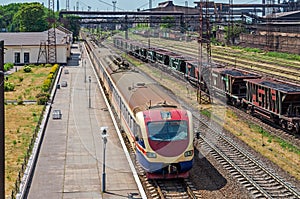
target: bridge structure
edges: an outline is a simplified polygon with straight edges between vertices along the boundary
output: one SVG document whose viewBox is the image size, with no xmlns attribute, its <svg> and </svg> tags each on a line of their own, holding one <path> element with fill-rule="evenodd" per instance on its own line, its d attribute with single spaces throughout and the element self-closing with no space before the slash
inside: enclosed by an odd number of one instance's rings
<svg viewBox="0 0 300 199">
<path fill-rule="evenodd" d="M 65 16 L 69 15 L 73 15 L 79 17 L 79 22 L 82 24 L 119 24 L 123 26 L 125 30 L 133 24 L 150 24 L 151 26 L 155 26 L 155 24 L 162 24 L 164 23 L 173 25 L 179 27 L 180 30 L 185 31 L 186 27 L 190 24 L 199 24 L 199 14 L 189 14 L 189 15 L 179 11 L 142 11 L 60 11 L 59 16 L 61 20 Z"/>
</svg>

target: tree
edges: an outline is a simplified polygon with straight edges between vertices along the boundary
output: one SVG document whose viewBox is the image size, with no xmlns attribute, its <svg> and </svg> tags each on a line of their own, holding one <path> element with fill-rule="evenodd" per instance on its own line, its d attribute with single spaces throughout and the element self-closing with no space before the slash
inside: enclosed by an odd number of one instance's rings
<svg viewBox="0 0 300 199">
<path fill-rule="evenodd" d="M 239 24 L 237 23 L 233 25 L 232 29 L 228 29 L 228 26 L 223 29 L 226 31 L 225 39 L 229 41 L 230 42 L 232 43 L 230 44 L 234 44 L 235 39 L 238 37 L 239 37 L 240 34 L 245 31 L 244 27 L 240 25 L 241 23 Z"/>
<path fill-rule="evenodd" d="M 65 28 L 73 32 L 73 36 L 74 38 L 78 38 L 80 29 L 80 25 L 79 20 L 80 18 L 78 16 L 70 15 L 69 16 L 65 16 L 67 17 L 61 19 L 61 22 Z"/>
<path fill-rule="evenodd" d="M 16 14 L 14 15 L 13 22 L 16 26 L 16 31 L 27 32 L 38 32 L 46 30 L 48 27 L 46 19 L 46 16 L 44 7 L 39 3 L 24 3 L 20 8 Z"/>
<path fill-rule="evenodd" d="M 175 23 L 175 18 L 172 16 L 167 16 L 162 18 L 162 22 L 160 26 L 162 28 L 167 28 L 169 29 L 173 27 Z"/>
<path fill-rule="evenodd" d="M 3 6 L 0 6 L 0 27 L 1 29 L 5 29 L 7 31 L 15 31 L 14 26 L 14 24 L 12 23 L 15 13 L 17 13 L 22 4 L 20 3 L 14 3 Z"/>
</svg>

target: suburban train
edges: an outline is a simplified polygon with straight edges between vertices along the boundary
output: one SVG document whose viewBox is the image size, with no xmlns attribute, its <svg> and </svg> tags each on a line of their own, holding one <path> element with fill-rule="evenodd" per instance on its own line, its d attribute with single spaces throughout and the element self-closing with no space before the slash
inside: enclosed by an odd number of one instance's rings
<svg viewBox="0 0 300 199">
<path fill-rule="evenodd" d="M 120 37 L 114 37 L 114 46 L 146 62 L 160 64 L 173 70 L 181 74 L 189 81 L 195 85 L 198 85 L 201 90 L 213 97 L 222 98 L 228 103 L 245 109 L 250 113 L 262 119 L 266 119 L 279 125 L 283 128 L 291 132 L 300 133 L 300 85 L 285 82 L 271 78 L 267 78 L 255 73 L 235 68 L 222 67 L 213 65 L 209 67 L 202 66 L 200 71 L 198 61 L 194 58 L 188 57 L 181 54 L 157 47 L 149 47 L 136 41 L 127 40 Z"/>
<path fill-rule="evenodd" d="M 183 109 L 180 104 L 167 95 L 157 83 L 143 75 L 129 65 L 128 63 L 118 56 L 113 54 L 109 49 L 103 46 L 98 46 L 91 41 L 87 39 L 86 44 L 90 58 L 96 67 L 97 74 L 102 83 L 111 104 L 114 109 L 116 114 L 120 121 L 120 125 L 122 129 L 126 134 L 130 143 L 135 150 L 136 159 L 146 172 L 147 178 L 154 179 L 187 178 L 189 175 L 189 170 L 193 167 L 194 149 L 193 144 L 194 134 L 192 114 L 187 110 Z"/>
</svg>

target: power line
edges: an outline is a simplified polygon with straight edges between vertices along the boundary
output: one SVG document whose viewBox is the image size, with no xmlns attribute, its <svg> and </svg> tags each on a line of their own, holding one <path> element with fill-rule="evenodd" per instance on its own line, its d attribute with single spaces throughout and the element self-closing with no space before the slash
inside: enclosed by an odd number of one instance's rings
<svg viewBox="0 0 300 199">
<path fill-rule="evenodd" d="M 113 5 L 108 3 L 101 0 L 97 0 L 102 3 L 110 6 L 111 7 L 113 7 Z M 125 9 L 120 8 L 116 6 L 117 9 L 120 10 L 125 11 Z"/>
</svg>

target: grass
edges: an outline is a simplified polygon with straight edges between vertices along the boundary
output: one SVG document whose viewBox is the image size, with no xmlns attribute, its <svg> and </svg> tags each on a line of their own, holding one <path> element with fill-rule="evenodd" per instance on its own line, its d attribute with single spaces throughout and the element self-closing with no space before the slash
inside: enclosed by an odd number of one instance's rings
<svg viewBox="0 0 300 199">
<path fill-rule="evenodd" d="M 258 152 L 289 173 L 297 179 L 300 180 L 300 170 L 299 166 L 300 162 L 300 149 L 299 149 L 286 141 L 272 135 L 260 127 L 254 124 L 243 121 L 239 118 L 235 117 L 237 118 L 232 118 L 226 122 L 225 128 L 242 140 Z M 233 111 L 227 110 L 227 113 Z"/>
<path fill-rule="evenodd" d="M 10 193 L 13 188 L 19 172 L 32 136 L 38 120 L 36 115 L 40 115 L 44 107 L 40 105 L 16 105 L 10 104 L 5 106 L 5 156 L 6 170 L 5 174 L 6 178 L 6 195 Z"/>
<path fill-rule="evenodd" d="M 8 100 L 16 100 L 20 99 L 25 100 L 34 100 L 36 95 L 41 92 L 41 88 L 44 81 L 47 77 L 51 68 L 49 68 L 37 66 L 37 67 L 32 68 L 32 72 L 28 73 L 24 73 L 22 69 L 16 72 L 12 75 L 8 77 L 8 81 L 16 85 L 14 91 L 10 92 L 5 92 L 5 99 Z"/>
<path fill-rule="evenodd" d="M 25 157 L 34 132 L 34 130 L 38 122 L 44 106 L 34 104 L 28 105 L 6 104 L 5 107 L 5 176 L 5 184 L 6 182 L 5 191 L 6 197 L 10 196 L 13 189 L 20 170 Z M 9 92 L 5 92 L 5 100 L 34 100 L 36 95 L 41 92 L 41 86 L 52 68 L 38 67 L 34 67 L 31 73 L 24 73 L 23 70 L 19 70 L 8 77 L 8 82 L 13 82 L 16 86 L 14 91 Z"/>
</svg>

